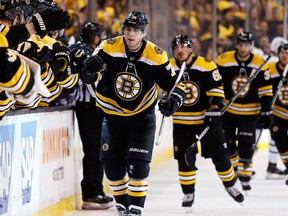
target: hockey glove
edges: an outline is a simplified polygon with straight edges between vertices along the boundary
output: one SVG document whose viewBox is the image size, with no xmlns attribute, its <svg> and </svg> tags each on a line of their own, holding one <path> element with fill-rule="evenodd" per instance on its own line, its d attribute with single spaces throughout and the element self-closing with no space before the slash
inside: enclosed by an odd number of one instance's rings
<svg viewBox="0 0 288 216">
<path fill-rule="evenodd" d="M 73 50 L 72 48 L 71 55 L 71 59 L 70 66 L 71 64 L 72 73 L 80 73 L 83 67 L 83 64 L 85 60 L 87 57 L 87 55 L 84 50 L 76 48 L 74 48 Z"/>
<path fill-rule="evenodd" d="M 56 81 L 60 81 L 64 80 L 67 76 L 71 74 L 70 61 L 70 50 L 65 46 L 61 46 L 60 43 L 54 43 L 53 46 L 50 57 L 50 59 L 48 62 L 54 74 Z"/>
<path fill-rule="evenodd" d="M 48 47 L 47 46 L 43 46 L 41 50 L 36 43 L 32 41 L 26 41 L 18 45 L 17 51 L 27 57 L 35 61 L 40 64 L 41 68 L 44 68 L 49 59 L 50 55 L 50 51 Z"/>
<path fill-rule="evenodd" d="M 167 97 L 165 95 L 160 101 L 158 105 L 160 111 L 164 116 L 168 117 L 174 114 L 182 105 L 184 100 L 181 94 L 180 94 L 176 91 L 174 91 L 171 95 L 169 99 L 167 101 Z"/>
<path fill-rule="evenodd" d="M 97 55 L 92 55 L 94 56 L 91 56 L 84 61 L 83 70 L 82 68 L 81 77 L 82 81 L 87 84 L 91 84 L 95 82 L 96 81 L 98 72 L 105 70 L 106 66 L 103 61 L 101 57 Z"/>
<path fill-rule="evenodd" d="M 274 121 L 273 114 L 272 116 L 272 111 L 264 112 L 266 111 L 261 111 L 259 119 L 259 123 L 261 124 L 264 129 L 268 129 L 272 124 Z"/>
<path fill-rule="evenodd" d="M 209 131 L 211 134 L 215 132 L 217 129 L 222 128 L 222 125 L 221 110 L 218 108 L 214 109 L 208 110 L 205 112 L 204 124 L 207 126 L 209 126 Z"/>
<path fill-rule="evenodd" d="M 38 35 L 43 36 L 44 36 L 49 32 L 51 31 L 58 30 L 66 28 L 69 22 L 70 17 L 67 11 L 63 11 L 62 9 L 56 10 L 47 9 L 40 13 L 38 13 L 34 14 L 32 18 L 32 22 Z"/>
</svg>

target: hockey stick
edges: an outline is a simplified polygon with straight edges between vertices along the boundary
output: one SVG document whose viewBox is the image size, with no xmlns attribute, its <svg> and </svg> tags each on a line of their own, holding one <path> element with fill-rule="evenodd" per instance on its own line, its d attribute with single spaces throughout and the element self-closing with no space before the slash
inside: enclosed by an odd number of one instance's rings
<svg viewBox="0 0 288 216">
<path fill-rule="evenodd" d="M 287 63 L 282 74 L 282 77 L 277 86 L 277 88 L 275 94 L 272 99 L 271 106 L 272 109 L 277 99 L 279 93 L 280 93 L 282 85 L 283 85 L 284 77 L 285 79 L 288 71 L 288 65 Z M 262 127 L 256 141 L 254 146 L 253 147 L 253 151 L 251 156 L 249 160 L 245 163 L 244 164 L 244 169 L 246 169 L 249 165 L 251 162 L 253 158 L 253 156 L 259 144 L 260 138 L 262 134 L 263 130 L 263 127 Z"/>
<path fill-rule="evenodd" d="M 169 100 L 171 96 L 171 95 L 176 87 L 179 83 L 184 72 L 186 67 L 186 62 L 183 62 L 181 66 L 180 71 L 174 85 L 171 90 L 170 90 L 166 100 Z M 158 134 L 158 136 L 156 140 L 155 145 L 159 146 L 161 141 L 162 133 L 164 126 L 166 118 L 166 116 L 162 115 L 162 118 L 159 131 Z"/>
<path fill-rule="evenodd" d="M 242 92 L 254 79 L 259 73 L 262 69 L 266 63 L 267 63 L 271 56 L 269 55 L 256 70 L 254 73 L 252 73 L 246 82 L 233 96 L 227 104 L 222 108 L 221 113 L 221 117 L 231 105 L 238 97 Z M 189 146 L 184 155 L 185 161 L 188 166 L 189 166 L 189 162 L 191 158 L 192 155 L 191 154 L 194 149 L 196 146 L 198 141 L 199 141 L 206 135 L 209 130 L 209 126 L 206 126 L 202 132 L 201 131 L 200 135 L 196 135 L 196 140 Z"/>
</svg>

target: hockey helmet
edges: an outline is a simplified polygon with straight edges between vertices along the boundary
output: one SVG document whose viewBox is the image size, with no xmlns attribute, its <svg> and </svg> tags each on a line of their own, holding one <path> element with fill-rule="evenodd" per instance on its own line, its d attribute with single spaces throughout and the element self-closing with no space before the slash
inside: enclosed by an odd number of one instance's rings
<svg viewBox="0 0 288 216">
<path fill-rule="evenodd" d="M 81 30 L 80 35 L 83 41 L 83 42 L 88 44 L 92 41 L 93 41 L 95 36 L 99 36 L 102 40 L 104 36 L 104 34 L 103 36 L 104 30 L 103 26 L 97 23 L 93 22 L 89 22 L 85 24 L 83 24 Z"/>
<path fill-rule="evenodd" d="M 248 32 L 244 31 L 240 33 L 237 37 L 236 45 L 237 44 L 240 42 L 247 42 L 253 45 L 254 45 L 254 40 L 255 42 L 254 35 L 250 32 Z"/>
<path fill-rule="evenodd" d="M 148 20 L 146 15 L 144 12 L 134 11 L 133 11 L 128 14 L 128 15 L 124 20 L 122 24 L 122 30 L 124 26 L 125 27 L 132 27 L 138 29 L 142 29 L 140 30 L 145 31 L 147 27 L 148 23 Z"/>
<path fill-rule="evenodd" d="M 285 50 L 285 51 L 288 50 L 288 43 L 281 43 L 278 48 L 278 52 L 276 53 L 278 53 Z"/>
<path fill-rule="evenodd" d="M 177 35 L 172 41 L 171 45 L 172 51 L 173 51 L 176 46 L 180 44 L 185 45 L 190 48 L 194 47 L 193 46 L 193 43 L 191 39 L 186 35 Z"/>
</svg>

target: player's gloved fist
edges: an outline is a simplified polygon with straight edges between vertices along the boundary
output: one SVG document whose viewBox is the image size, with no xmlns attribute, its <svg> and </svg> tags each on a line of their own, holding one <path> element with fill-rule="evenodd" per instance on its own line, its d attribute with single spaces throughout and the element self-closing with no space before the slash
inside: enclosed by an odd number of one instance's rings
<svg viewBox="0 0 288 216">
<path fill-rule="evenodd" d="M 261 124 L 264 129 L 268 129 L 272 124 L 274 121 L 274 119 L 272 115 L 272 111 L 266 111 L 268 112 L 262 111 L 261 111 L 259 119 L 260 124 Z"/>
<path fill-rule="evenodd" d="M 43 46 L 41 50 L 38 45 L 35 42 L 31 41 L 26 41 L 24 42 L 19 44 L 17 48 L 17 51 L 20 53 L 33 60 L 40 64 L 41 68 L 45 67 L 47 62 L 48 62 L 50 55 L 50 51 L 48 47 L 47 46 Z"/>
<path fill-rule="evenodd" d="M 160 111 L 163 115 L 168 117 L 172 115 L 180 108 L 183 103 L 183 99 L 181 95 L 180 96 L 177 92 L 173 92 L 168 100 L 166 96 L 158 103 L 158 106 Z"/>
<path fill-rule="evenodd" d="M 86 59 L 83 64 L 83 68 L 81 74 L 81 78 L 83 82 L 87 84 L 91 84 L 95 82 L 97 78 L 98 72 L 105 70 L 106 66 L 101 57 L 97 55 L 93 55 Z"/>
<path fill-rule="evenodd" d="M 97 55 L 92 55 L 94 56 L 91 56 L 84 61 L 84 66 L 82 72 L 86 73 L 87 74 L 92 74 L 96 73 L 105 69 L 105 65 L 101 57 Z"/>
<path fill-rule="evenodd" d="M 69 22 L 70 17 L 69 16 L 68 12 L 61 9 L 57 10 L 53 9 L 47 9 L 40 13 L 38 13 L 34 14 L 32 18 L 32 22 L 34 26 L 36 31 L 40 36 L 44 36 L 46 34 L 50 31 L 58 30 L 66 28 Z"/>
<path fill-rule="evenodd" d="M 221 110 L 218 108 L 214 109 L 211 109 L 206 111 L 205 113 L 204 124 L 207 126 L 209 126 L 209 130 L 212 134 L 213 133 L 219 128 L 222 128 L 222 123 Z"/>
<path fill-rule="evenodd" d="M 87 57 L 87 55 L 84 50 L 76 48 L 75 48 L 71 51 L 71 54 L 70 58 L 71 56 L 70 64 L 72 69 L 72 73 L 80 73 L 83 67 L 83 64 L 85 60 Z"/>
<path fill-rule="evenodd" d="M 52 49 L 49 62 L 50 66 L 51 66 L 54 73 L 56 72 L 56 74 L 58 69 L 60 72 L 64 72 L 66 70 L 70 63 L 70 50 L 65 46 L 61 46 L 60 43 L 54 43 Z M 55 68 L 55 72 L 54 70 Z"/>
</svg>

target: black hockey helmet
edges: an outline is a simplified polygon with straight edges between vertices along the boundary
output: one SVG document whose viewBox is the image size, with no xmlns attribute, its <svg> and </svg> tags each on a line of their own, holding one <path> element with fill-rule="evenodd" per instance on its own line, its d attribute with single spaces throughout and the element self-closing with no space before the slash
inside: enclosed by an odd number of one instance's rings
<svg viewBox="0 0 288 216">
<path fill-rule="evenodd" d="M 190 48 L 194 47 L 193 46 L 193 43 L 191 39 L 191 38 L 186 35 L 177 35 L 172 41 L 171 45 L 172 51 L 173 51 L 176 46 L 180 44 L 186 45 Z"/>
<path fill-rule="evenodd" d="M 250 32 L 249 32 L 244 31 L 240 33 L 237 37 L 236 44 L 238 44 L 240 42 L 247 42 L 253 45 L 254 45 L 254 41 L 255 41 L 254 35 Z"/>
<path fill-rule="evenodd" d="M 288 43 L 281 43 L 278 48 L 278 52 L 276 53 L 282 52 L 280 51 L 288 50 Z"/>
<path fill-rule="evenodd" d="M 82 24 L 80 35 L 84 43 L 88 44 L 92 41 L 93 41 L 95 36 L 99 36 L 102 39 L 104 31 L 104 30 L 103 26 L 97 23 L 93 22 L 89 22 L 83 25 Z"/>
<path fill-rule="evenodd" d="M 123 20 L 122 27 L 123 30 L 123 27 L 132 27 L 138 29 L 142 29 L 140 30 L 145 31 L 147 27 L 148 23 L 148 20 L 146 15 L 144 12 L 134 11 L 133 11 L 128 14 L 128 16 Z"/>
</svg>

